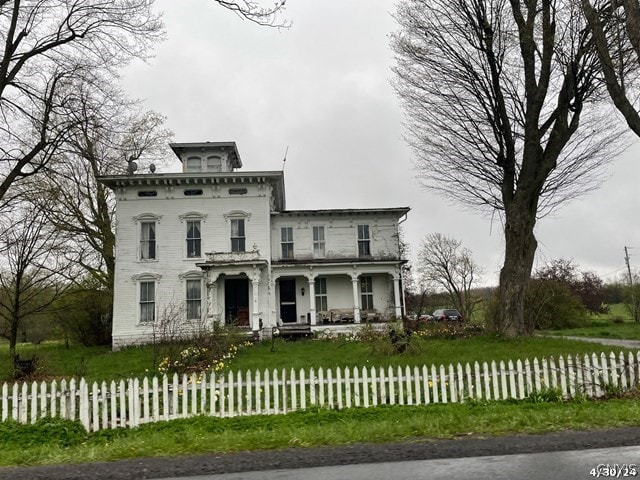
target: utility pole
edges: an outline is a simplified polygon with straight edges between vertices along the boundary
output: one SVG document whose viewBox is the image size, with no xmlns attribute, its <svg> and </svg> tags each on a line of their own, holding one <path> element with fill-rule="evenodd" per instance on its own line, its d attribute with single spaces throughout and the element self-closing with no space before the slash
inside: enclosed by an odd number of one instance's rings
<svg viewBox="0 0 640 480">
<path fill-rule="evenodd" d="M 633 278 L 630 266 L 628 251 L 628 247 L 624 246 L 625 256 L 625 260 L 628 272 L 628 276 L 631 295 L 632 309 L 632 315 L 635 322 L 639 322 L 640 320 L 638 317 L 638 311 L 633 283 Z"/>
</svg>

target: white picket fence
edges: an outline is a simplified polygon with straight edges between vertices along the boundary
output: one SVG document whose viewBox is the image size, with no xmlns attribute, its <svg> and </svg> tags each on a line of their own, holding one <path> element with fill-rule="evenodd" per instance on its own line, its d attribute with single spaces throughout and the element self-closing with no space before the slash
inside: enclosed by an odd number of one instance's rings
<svg viewBox="0 0 640 480">
<path fill-rule="evenodd" d="M 84 379 L 45 383 L 3 384 L 0 402 L 0 418 L 4 421 L 11 419 L 26 424 L 47 416 L 78 420 L 90 431 L 109 428 L 134 427 L 146 423 L 200 415 L 227 417 L 245 415 L 282 414 L 311 407 L 332 408 L 370 407 L 380 405 L 418 405 L 476 400 L 520 399 L 553 389 L 570 399 L 579 395 L 591 398 L 636 387 L 640 384 L 640 352 L 630 353 L 572 356 L 500 362 L 415 367 L 357 368 L 231 372 L 221 375 L 212 374 L 134 379 L 88 384 Z"/>
</svg>

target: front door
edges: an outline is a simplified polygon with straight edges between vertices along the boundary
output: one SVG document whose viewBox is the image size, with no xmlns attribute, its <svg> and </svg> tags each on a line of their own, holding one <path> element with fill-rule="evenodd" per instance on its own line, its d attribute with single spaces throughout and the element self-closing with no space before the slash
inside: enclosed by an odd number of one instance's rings
<svg viewBox="0 0 640 480">
<path fill-rule="evenodd" d="M 294 323 L 297 321 L 296 317 L 297 313 L 296 308 L 296 298 L 295 279 L 281 278 L 279 282 L 280 290 L 280 317 L 283 323 Z"/>
<path fill-rule="evenodd" d="M 249 326 L 249 303 L 248 278 L 241 278 L 239 279 L 225 279 L 225 323 L 230 324 L 234 324 L 238 326 Z"/>
</svg>

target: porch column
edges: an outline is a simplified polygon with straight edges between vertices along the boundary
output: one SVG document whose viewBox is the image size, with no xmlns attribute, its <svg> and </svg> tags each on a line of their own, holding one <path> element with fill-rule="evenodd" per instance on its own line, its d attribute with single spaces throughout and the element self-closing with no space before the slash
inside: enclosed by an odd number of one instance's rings
<svg viewBox="0 0 640 480">
<path fill-rule="evenodd" d="M 359 285 L 359 280 L 357 276 L 352 276 L 353 299 L 354 301 L 354 323 L 360 323 L 361 319 L 360 314 L 360 304 Z"/>
<path fill-rule="evenodd" d="M 398 319 L 402 317 L 402 308 L 400 296 L 400 278 L 394 274 L 393 278 L 394 294 L 394 303 L 395 315 Z"/>
<path fill-rule="evenodd" d="M 210 272 L 208 276 L 207 283 L 207 320 L 209 325 L 212 325 L 214 321 L 215 323 L 220 321 L 218 314 L 218 286 L 217 279 L 219 278 L 219 274 L 214 274 Z"/>
<path fill-rule="evenodd" d="M 316 311 L 315 292 L 315 276 L 311 275 L 308 278 L 309 304 L 310 302 L 310 325 L 317 325 Z"/>
<path fill-rule="evenodd" d="M 259 308 L 259 284 L 260 272 L 258 268 L 254 267 L 254 272 L 252 279 L 252 292 L 253 302 L 251 318 L 251 327 L 254 332 L 257 332 L 259 329 L 259 319 L 260 315 Z"/>
<path fill-rule="evenodd" d="M 270 327 L 278 325 L 278 320 L 276 308 L 276 278 L 271 275 L 269 282 L 269 305 L 270 313 L 269 318 L 270 322 L 268 326 Z"/>
</svg>

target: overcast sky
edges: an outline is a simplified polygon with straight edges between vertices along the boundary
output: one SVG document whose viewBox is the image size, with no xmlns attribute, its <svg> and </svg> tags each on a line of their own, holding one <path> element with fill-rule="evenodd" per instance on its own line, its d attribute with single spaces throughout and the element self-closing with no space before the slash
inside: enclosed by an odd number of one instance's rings
<svg viewBox="0 0 640 480">
<path fill-rule="evenodd" d="M 286 16 L 294 25 L 288 30 L 267 29 L 242 20 L 210 0 L 157 0 L 157 6 L 163 13 L 169 39 L 156 47 L 156 56 L 146 64 L 138 62 L 128 68 L 123 78 L 126 92 L 145 101 L 145 106 L 165 115 L 176 142 L 236 141 L 245 170 L 281 170 L 284 153 L 288 149 L 285 171 L 287 209 L 339 208 L 412 207 L 404 228 L 414 259 L 424 236 L 437 231 L 455 238 L 471 249 L 477 262 L 485 269 L 484 284 L 496 285 L 503 257 L 501 221 L 472 213 L 421 187 L 416 180 L 412 153 L 403 140 L 403 113 L 390 84 L 393 56 L 389 46 L 389 34 L 397 29 L 393 18 L 394 0 L 288 0 Z M 536 234 L 539 242 L 537 263 L 559 258 L 572 259 L 584 270 L 593 270 L 609 281 L 625 273 L 623 246 L 630 246 L 631 266 L 640 267 L 640 229 L 637 224 L 640 202 L 636 186 L 640 169 L 640 146 L 636 144 L 609 167 L 609 178 L 600 190 L 578 199 L 539 222 Z"/>
</svg>

